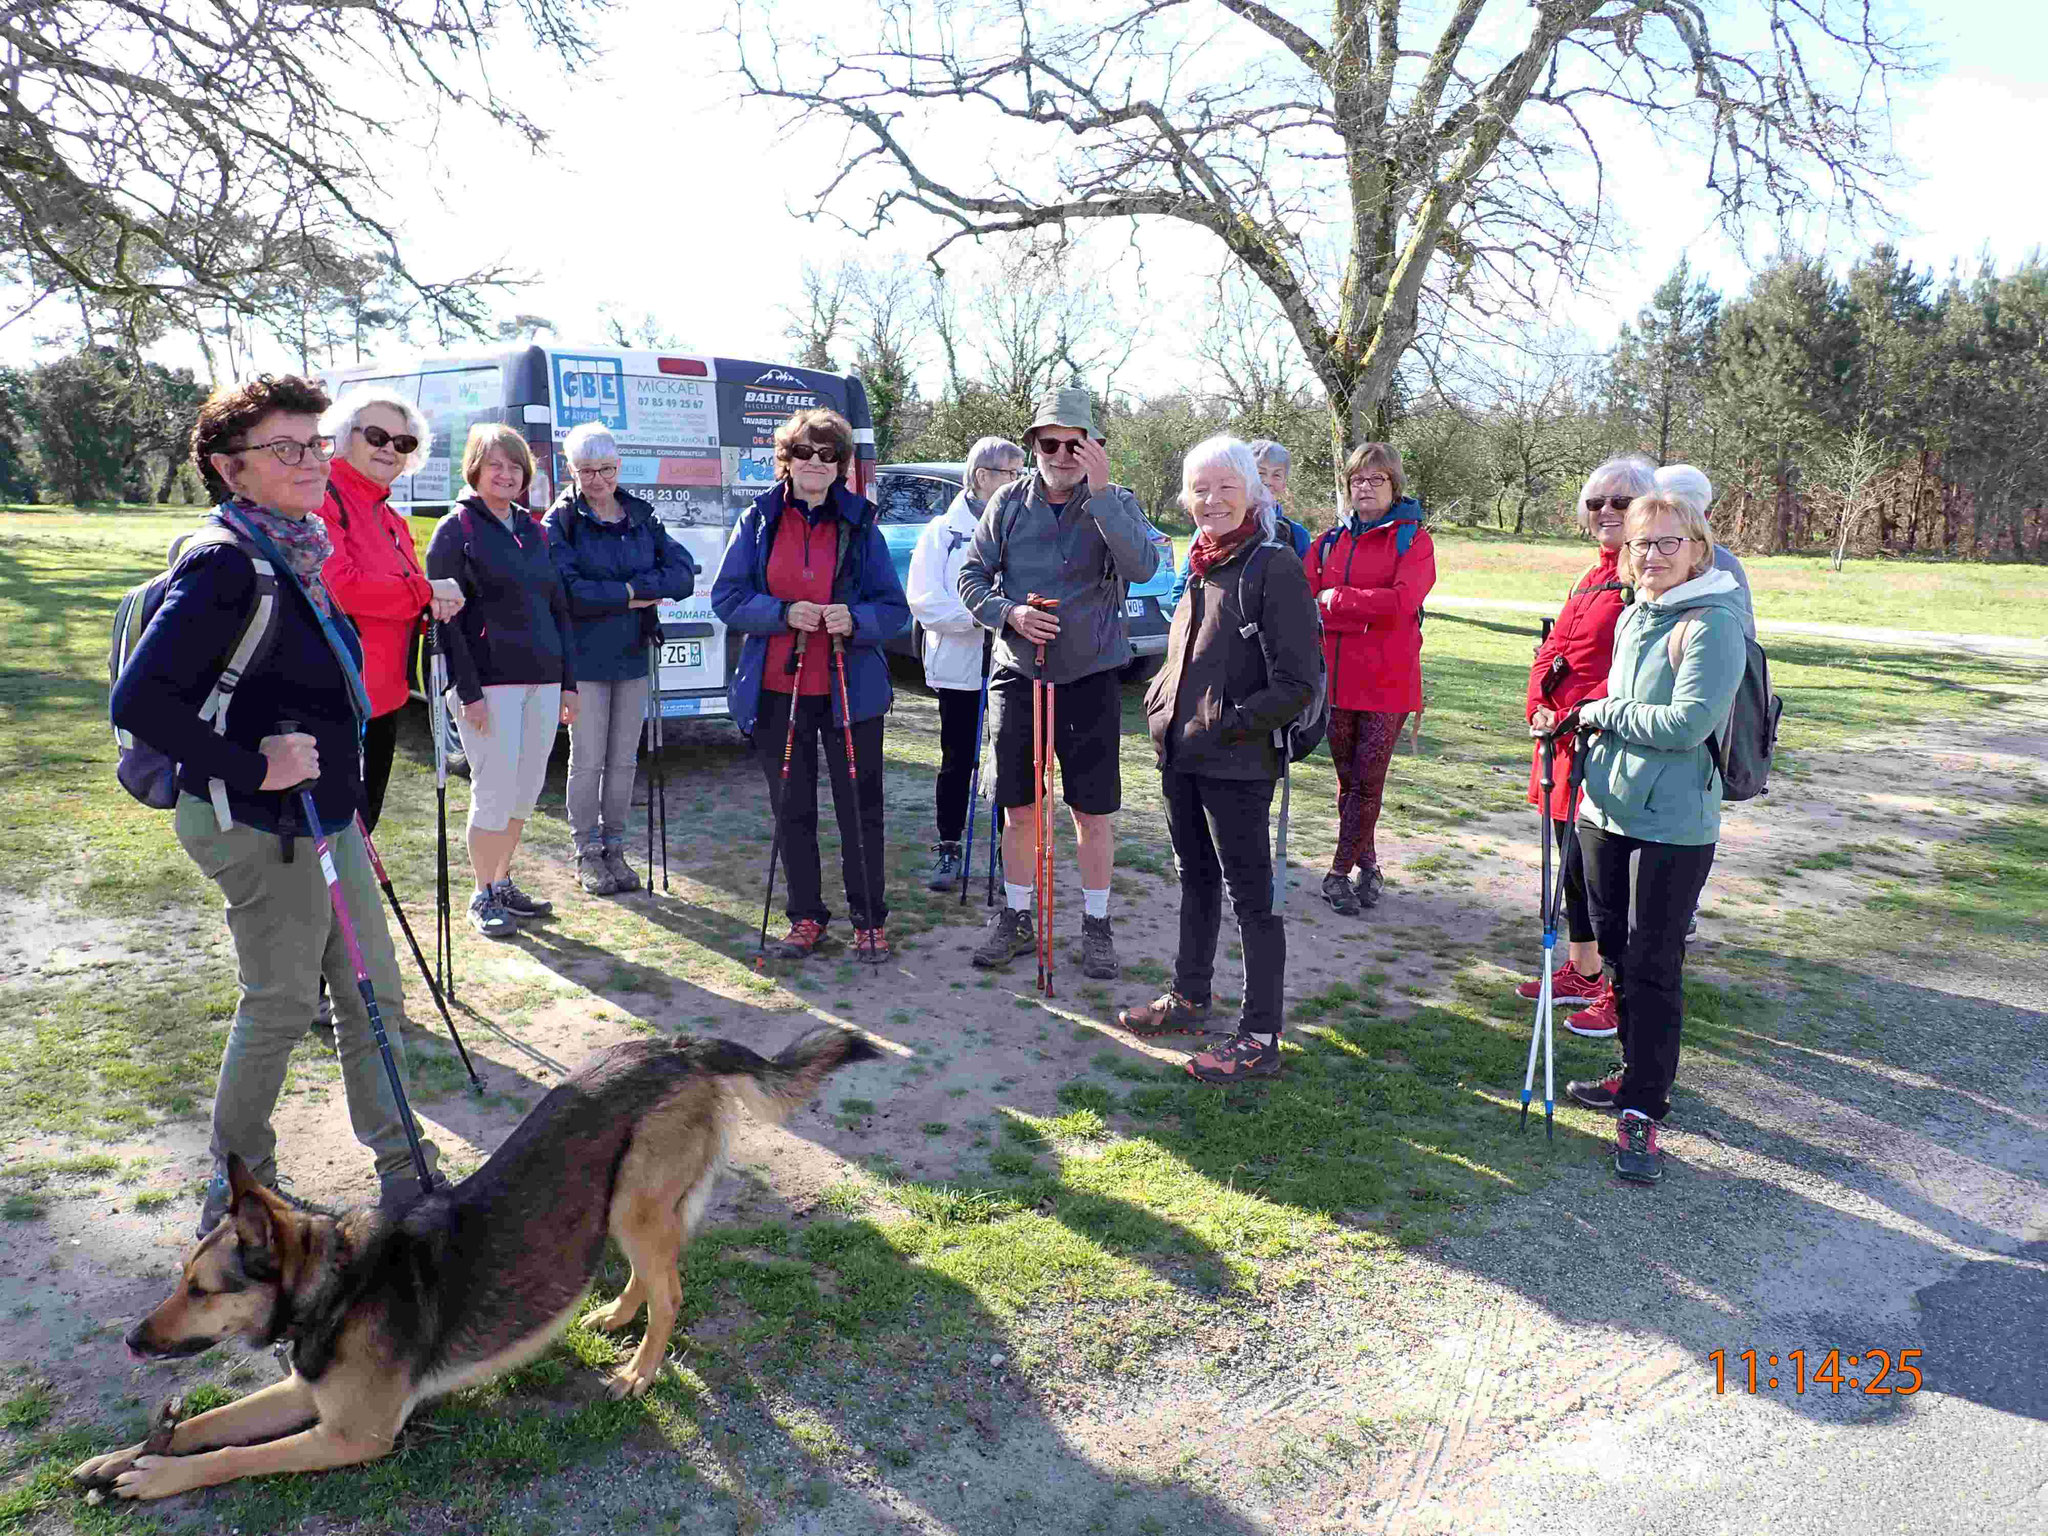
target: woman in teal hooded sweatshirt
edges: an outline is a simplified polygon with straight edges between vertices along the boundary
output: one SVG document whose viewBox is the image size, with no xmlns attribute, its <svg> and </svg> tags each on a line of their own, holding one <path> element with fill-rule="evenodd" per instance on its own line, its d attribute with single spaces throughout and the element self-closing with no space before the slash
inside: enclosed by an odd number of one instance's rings
<svg viewBox="0 0 2048 1536">
<path fill-rule="evenodd" d="M 1615 1170 L 1623 1178 L 1654 1184 L 1663 1175 L 1657 1125 L 1666 1117 L 1679 1057 L 1685 929 L 1711 868 L 1719 833 L 1721 782 L 1711 738 L 1722 729 L 1744 673 L 1746 654 L 1741 593 L 1732 576 L 1716 567 L 1711 530 L 1701 512 L 1684 501 L 1658 494 L 1636 500 L 1629 508 L 1618 574 L 1638 595 L 1617 626 L 1607 694 L 1579 706 L 1578 724 L 1591 728 L 1578 830 L 1596 939 L 1618 999 L 1621 1065 L 1599 1082 L 1569 1084 L 1567 1093 L 1580 1102 L 1620 1110 Z M 1639 855 L 1631 904 L 1631 857 Z"/>
</svg>

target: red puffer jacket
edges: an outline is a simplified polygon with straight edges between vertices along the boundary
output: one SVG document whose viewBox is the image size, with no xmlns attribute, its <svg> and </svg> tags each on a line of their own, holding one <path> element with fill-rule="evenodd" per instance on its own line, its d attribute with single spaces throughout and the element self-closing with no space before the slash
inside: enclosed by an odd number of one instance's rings
<svg viewBox="0 0 2048 1536">
<path fill-rule="evenodd" d="M 1616 627 L 1626 607 L 1617 572 L 1618 551 L 1603 551 L 1598 562 L 1581 576 L 1562 607 L 1550 634 L 1536 653 L 1527 690 L 1525 718 L 1531 718 L 1540 706 L 1561 712 L 1581 702 L 1606 696 Z M 1571 817 L 1569 781 L 1575 737 L 1561 738 L 1553 748 L 1551 818 L 1561 820 Z M 1528 803 L 1541 803 L 1540 770 L 1532 763 Z M 1546 697 L 1545 684 L 1560 661 L 1562 665 Z"/>
<path fill-rule="evenodd" d="M 1404 521 L 1419 522 L 1423 510 L 1413 500 L 1403 500 L 1386 520 L 1354 534 L 1352 518 L 1313 541 L 1304 567 L 1324 625 L 1323 643 L 1332 708 L 1378 712 L 1411 712 L 1422 708 L 1420 611 L 1437 575 L 1431 537 L 1417 526 L 1406 553 L 1397 553 L 1397 531 Z"/>
<path fill-rule="evenodd" d="M 409 651 L 433 592 L 420 564 L 408 521 L 389 506 L 387 490 L 338 457 L 331 463 L 329 492 L 320 509 L 334 549 L 322 569 L 322 578 L 338 605 L 356 625 L 363 643 L 365 680 L 373 714 L 381 716 L 404 705 L 408 696 L 407 664 Z"/>
</svg>

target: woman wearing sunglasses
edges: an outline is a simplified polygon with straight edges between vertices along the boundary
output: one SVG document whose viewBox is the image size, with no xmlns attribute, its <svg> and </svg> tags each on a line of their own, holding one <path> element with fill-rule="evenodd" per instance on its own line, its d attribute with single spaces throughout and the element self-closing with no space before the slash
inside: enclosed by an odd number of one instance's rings
<svg viewBox="0 0 2048 1536">
<path fill-rule="evenodd" d="M 1578 578 L 1532 663 L 1524 709 L 1533 737 L 1551 732 L 1558 717 L 1582 702 L 1605 695 L 1616 626 L 1624 610 L 1624 592 L 1618 571 L 1627 508 L 1654 488 L 1655 467 L 1640 454 L 1611 457 L 1590 473 L 1576 503 L 1579 526 L 1597 545 L 1596 562 Z M 1567 732 L 1551 747 L 1553 787 L 1549 814 L 1559 850 L 1569 945 L 1567 962 L 1553 976 L 1553 1002 L 1575 1008 L 1565 1027 L 1587 1038 L 1612 1038 L 1617 1028 L 1614 997 L 1601 967 L 1574 827 L 1570 776 L 1576 740 Z M 1528 803 L 1541 804 L 1541 771 L 1532 765 Z M 1519 994 L 1531 1003 L 1540 996 L 1540 978 L 1520 985 Z"/>
<path fill-rule="evenodd" d="M 408 521 L 389 505 L 389 491 L 398 476 L 415 472 L 427 457 L 431 429 L 419 410 L 390 389 L 359 385 L 324 412 L 319 429 L 336 443 L 327 492 L 320 509 L 332 548 L 321 575 L 328 590 L 359 631 L 364 653 L 363 669 L 372 711 L 363 733 L 364 822 L 373 833 L 379 822 L 393 759 L 400 710 L 409 698 L 408 662 L 425 614 L 440 622 L 453 617 L 465 600 L 455 580 L 429 581 L 422 568 Z"/>
</svg>

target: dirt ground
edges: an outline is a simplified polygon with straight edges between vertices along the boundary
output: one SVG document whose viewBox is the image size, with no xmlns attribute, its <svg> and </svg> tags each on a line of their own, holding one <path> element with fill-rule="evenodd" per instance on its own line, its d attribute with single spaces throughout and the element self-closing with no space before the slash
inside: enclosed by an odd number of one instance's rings
<svg viewBox="0 0 2048 1536">
<path fill-rule="evenodd" d="M 1827 972 L 1882 1035 L 1868 1052 L 1801 1044 L 1798 999 L 1741 1060 L 1689 1067 L 1666 1144 L 1672 1172 L 1655 1192 L 1619 1185 L 1603 1161 L 1583 1157 L 1541 1196 L 1504 1200 L 1482 1221 L 1380 1266 L 1352 1289 L 1301 1288 L 1279 1307 L 1164 1350 L 1135 1377 L 1065 1379 L 1041 1396 L 994 1364 L 986 1431 L 895 1468 L 878 1460 L 824 1511 L 789 1514 L 766 1529 L 781 1532 L 1236 1531 L 1819 1531 L 1856 1509 L 1885 1530 L 2040 1531 L 2048 1522 L 2042 1283 L 2048 1275 L 2048 992 L 2037 970 L 1985 952 L 1927 953 L 1908 942 Z M 861 1152 L 888 1145 L 910 1176 L 946 1180 L 965 1143 L 918 1134 L 927 1121 L 968 1122 L 1075 1076 L 1106 1043 L 1176 1061 L 1182 1049 L 1120 1038 L 1077 1009 L 1066 1021 L 1026 1012 L 1028 960 L 987 989 L 967 964 L 972 928 L 928 930 L 886 972 L 824 987 L 808 1013 L 861 1025 L 889 1043 L 891 1059 L 843 1073 L 826 1097 L 875 1103 L 864 1125 L 813 1107 L 780 1131 L 748 1124 L 711 1220 L 810 1212 Z M 1908 879 L 1956 829 L 1956 807 L 2048 789 L 2048 699 L 2036 695 L 1992 717 L 1809 757 L 1798 780 L 1729 816 L 1692 966 L 1712 979 L 1752 923 L 1828 922 L 1861 906 L 1870 871 L 1809 869 L 1789 888 L 1775 877 L 1804 857 L 1882 838 L 1895 875 Z M 191 1191 L 207 1172 L 204 1120 L 189 1119 L 106 1151 L 156 1165 L 149 1184 L 178 1198 L 144 1214 L 130 1186 L 54 1203 L 41 1221 L 0 1225 L 0 1360 L 35 1360 L 64 1397 L 157 1392 L 159 1370 L 119 1359 L 118 1330 L 156 1300 L 191 1234 Z M 1289 904 L 1291 996 L 1355 975 L 1367 944 L 1394 987 L 1436 985 L 1477 946 L 1511 969 L 1532 961 L 1536 844 L 1526 817 L 1498 817 L 1386 852 L 1388 899 L 1363 925 L 1311 900 L 1315 869 L 1298 857 Z M 622 1015 L 775 1050 L 810 1020 L 709 980 L 659 998 L 608 984 L 608 962 L 534 950 L 506 963 L 589 985 L 608 1005 L 554 1001 L 515 1033 L 471 1033 L 495 1097 L 443 1096 L 422 1115 L 458 1169 L 480 1160 L 565 1066 L 633 1029 Z M 229 964 L 217 914 L 208 910 L 138 949 L 118 924 L 82 922 L 56 902 L 29 902 L 6 914 L 0 989 L 78 970 Z M 1788 1352 L 1921 1348 L 1929 1389 L 1914 1397 L 1715 1391 L 1710 1352 Z M 278 1109 L 278 1132 L 294 1194 L 326 1204 L 367 1197 L 371 1183 L 332 1080 L 302 1071 Z M 1169 959 L 1176 915 L 1169 878 L 1119 881 L 1118 938 L 1126 962 Z M 616 1490 L 578 1479 L 562 1528 L 595 1529 L 621 1520 Z M 534 862 L 530 887 L 572 901 L 568 867 Z M 1408 866 L 1450 848 L 1465 854 L 1453 877 Z M 60 1141 L 13 1155 L 64 1155 Z M 1435 938 L 1390 943 L 1384 929 Z M 1152 990 L 1126 980 L 1119 1002 Z"/>
</svg>

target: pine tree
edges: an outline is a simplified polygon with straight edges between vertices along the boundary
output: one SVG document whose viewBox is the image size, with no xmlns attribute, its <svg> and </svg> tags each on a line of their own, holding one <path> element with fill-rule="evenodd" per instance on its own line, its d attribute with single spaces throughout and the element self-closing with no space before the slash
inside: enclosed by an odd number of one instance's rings
<svg viewBox="0 0 2048 1536">
<path fill-rule="evenodd" d="M 1659 464 L 1672 462 L 1676 451 L 1687 451 L 1701 436 L 1707 373 L 1721 305 L 1720 295 L 1704 280 L 1693 277 L 1687 258 L 1683 258 L 1654 294 L 1649 305 L 1639 312 L 1634 326 L 1623 325 L 1608 365 L 1609 406 L 1631 426 L 1637 439 L 1653 451 Z"/>
</svg>

